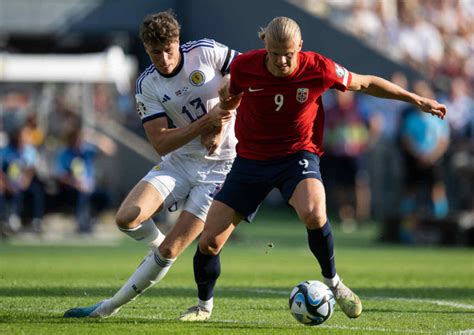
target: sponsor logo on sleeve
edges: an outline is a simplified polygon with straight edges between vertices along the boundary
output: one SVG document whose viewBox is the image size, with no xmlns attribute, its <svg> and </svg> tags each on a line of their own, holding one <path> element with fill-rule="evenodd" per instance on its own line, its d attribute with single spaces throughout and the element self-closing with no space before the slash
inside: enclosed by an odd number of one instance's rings
<svg viewBox="0 0 474 335">
<path fill-rule="evenodd" d="M 140 101 L 137 101 L 136 104 L 136 109 L 140 117 L 142 118 L 149 113 L 144 103 Z"/>
<path fill-rule="evenodd" d="M 335 69 L 336 75 L 340 78 L 342 78 L 344 75 L 345 69 L 339 65 L 335 63 Z"/>
<path fill-rule="evenodd" d="M 349 75 L 349 71 L 343 67 L 335 63 L 335 70 L 337 77 L 342 78 L 343 78 L 342 82 L 344 86 L 347 86 L 348 84 Z"/>
</svg>

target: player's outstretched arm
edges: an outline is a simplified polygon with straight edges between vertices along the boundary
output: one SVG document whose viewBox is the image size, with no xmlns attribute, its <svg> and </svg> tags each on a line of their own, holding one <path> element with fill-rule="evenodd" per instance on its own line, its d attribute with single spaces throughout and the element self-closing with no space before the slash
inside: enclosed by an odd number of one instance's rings
<svg viewBox="0 0 474 335">
<path fill-rule="evenodd" d="M 446 106 L 440 103 L 435 100 L 420 96 L 412 92 L 408 91 L 389 81 L 379 77 L 370 75 L 361 75 L 352 72 L 352 81 L 348 88 L 349 90 L 362 92 L 371 95 L 382 98 L 400 100 L 416 105 L 424 112 L 429 113 L 443 119 L 447 111 Z"/>
</svg>

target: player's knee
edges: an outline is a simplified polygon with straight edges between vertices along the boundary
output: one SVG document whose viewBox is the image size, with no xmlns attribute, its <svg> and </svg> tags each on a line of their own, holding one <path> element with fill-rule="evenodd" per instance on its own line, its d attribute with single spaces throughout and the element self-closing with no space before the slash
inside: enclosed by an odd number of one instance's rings
<svg viewBox="0 0 474 335">
<path fill-rule="evenodd" d="M 199 242 L 199 248 L 201 253 L 214 256 L 218 254 L 220 250 L 219 245 L 218 247 L 217 243 L 213 242 L 208 239 L 203 239 L 201 238 Z"/>
<path fill-rule="evenodd" d="M 325 224 L 327 220 L 327 216 L 324 210 L 319 209 L 314 207 L 315 208 L 308 208 L 304 210 L 300 211 L 299 216 L 300 218 L 304 223 L 308 229 L 315 229 L 320 228 Z"/>
<path fill-rule="evenodd" d="M 140 211 L 138 207 L 121 207 L 118 211 L 115 219 L 116 223 L 119 228 L 127 229 L 131 229 L 134 228 L 140 224 L 142 220 L 140 219 L 139 215 Z"/>
<path fill-rule="evenodd" d="M 173 244 L 167 243 L 166 239 L 159 247 L 158 249 L 161 256 L 168 259 L 174 259 L 178 257 L 179 256 L 179 252 L 178 247 L 174 246 Z"/>
</svg>

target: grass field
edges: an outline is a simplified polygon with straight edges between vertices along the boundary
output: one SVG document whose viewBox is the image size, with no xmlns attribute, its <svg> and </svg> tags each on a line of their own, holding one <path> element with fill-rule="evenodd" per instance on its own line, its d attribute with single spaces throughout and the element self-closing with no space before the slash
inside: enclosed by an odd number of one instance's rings
<svg viewBox="0 0 474 335">
<path fill-rule="evenodd" d="M 216 289 L 215 307 L 212 321 L 201 323 L 182 323 L 175 320 L 180 313 L 195 303 L 195 289 L 192 271 L 192 258 L 195 248 L 195 244 L 179 258 L 165 279 L 134 302 L 123 308 L 117 316 L 106 320 L 86 319 L 63 319 L 62 314 L 68 308 L 92 304 L 113 294 L 134 270 L 146 251 L 132 241 L 124 240 L 119 246 L 109 247 L 33 246 L 0 244 L 0 334 L 298 334 L 474 334 L 474 250 L 380 245 L 375 242 L 376 233 L 373 227 L 367 227 L 354 234 L 345 234 L 335 229 L 337 266 L 340 274 L 348 285 L 361 295 L 364 305 L 364 312 L 360 318 L 353 320 L 346 318 L 338 308 L 330 320 L 318 327 L 308 327 L 298 324 L 289 313 L 287 303 L 291 288 L 301 280 L 320 279 L 319 269 L 307 247 L 305 230 L 295 217 L 285 212 L 264 209 L 252 225 L 242 224 L 235 239 L 229 242 L 222 254 L 222 274 Z M 268 243 L 273 243 L 274 248 L 268 248 Z"/>
</svg>

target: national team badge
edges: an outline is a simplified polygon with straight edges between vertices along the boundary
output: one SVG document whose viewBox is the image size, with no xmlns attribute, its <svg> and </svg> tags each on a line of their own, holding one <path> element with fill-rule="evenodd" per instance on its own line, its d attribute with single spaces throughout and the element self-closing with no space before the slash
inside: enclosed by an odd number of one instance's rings
<svg viewBox="0 0 474 335">
<path fill-rule="evenodd" d="M 190 83 L 194 86 L 201 86 L 204 84 L 205 80 L 205 75 L 202 71 L 198 70 L 195 70 L 190 74 L 189 79 Z"/>
<path fill-rule="evenodd" d="M 335 67 L 336 75 L 340 78 L 342 78 L 344 76 L 345 72 L 344 68 L 335 63 Z"/>
<path fill-rule="evenodd" d="M 307 88 L 298 88 L 297 91 L 296 95 L 296 99 L 299 103 L 303 103 L 308 99 L 309 93 L 309 89 Z"/>
</svg>

